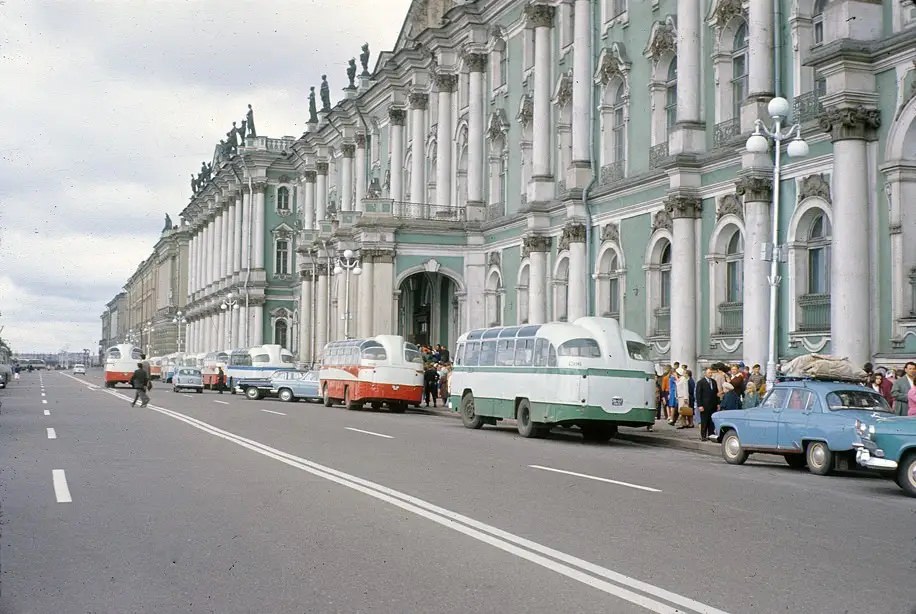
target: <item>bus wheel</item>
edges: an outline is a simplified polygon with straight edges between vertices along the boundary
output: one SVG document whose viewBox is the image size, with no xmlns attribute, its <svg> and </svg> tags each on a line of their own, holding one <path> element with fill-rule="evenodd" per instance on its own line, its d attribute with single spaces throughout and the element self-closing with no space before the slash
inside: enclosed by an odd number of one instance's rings
<svg viewBox="0 0 916 614">
<path fill-rule="evenodd" d="M 590 424 L 581 426 L 584 441 L 588 442 L 605 443 L 611 439 L 617 432 L 617 425 L 599 424 Z"/>
<path fill-rule="evenodd" d="M 471 392 L 467 392 L 461 399 L 460 410 L 462 421 L 465 427 L 471 429 L 480 429 L 484 423 L 484 419 L 475 413 L 475 406 L 473 394 Z"/>
<path fill-rule="evenodd" d="M 322 397 L 323 405 L 326 407 L 332 407 L 333 402 L 329 395 L 328 387 L 326 384 L 323 389 L 323 393 Z"/>
<path fill-rule="evenodd" d="M 389 403 L 388 407 L 390 412 L 395 413 L 405 413 L 407 409 L 407 403 L 402 401 L 393 402 Z"/>
<path fill-rule="evenodd" d="M 348 386 L 345 390 L 345 396 L 344 403 L 345 407 L 349 410 L 360 410 L 362 407 L 362 403 L 353 401 L 351 401 L 350 396 L 350 391 Z"/>
<path fill-rule="evenodd" d="M 372 410 L 377 411 L 381 409 L 383 403 L 375 401 L 377 402 L 372 402 L 371 405 Z"/>
<path fill-rule="evenodd" d="M 517 412 L 517 428 L 518 432 L 522 437 L 529 438 L 541 437 L 545 435 L 547 430 L 543 424 L 533 422 L 530 415 L 530 405 L 527 399 L 523 399 L 519 401 Z"/>
</svg>

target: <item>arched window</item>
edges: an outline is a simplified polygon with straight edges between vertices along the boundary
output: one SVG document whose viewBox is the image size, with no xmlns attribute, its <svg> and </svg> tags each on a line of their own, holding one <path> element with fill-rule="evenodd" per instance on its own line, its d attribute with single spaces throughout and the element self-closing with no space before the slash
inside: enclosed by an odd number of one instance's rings
<svg viewBox="0 0 916 614">
<path fill-rule="evenodd" d="M 726 250 L 725 262 L 726 270 L 726 291 L 725 296 L 726 302 L 733 303 L 741 303 L 743 299 L 743 241 L 740 231 L 736 230 L 729 241 Z"/>
<path fill-rule="evenodd" d="M 289 241 L 286 239 L 278 239 L 276 242 L 275 267 L 275 273 L 281 275 L 289 274 Z"/>
<path fill-rule="evenodd" d="M 282 211 L 287 212 L 290 210 L 290 193 L 288 188 L 284 186 L 279 188 L 277 192 L 277 207 L 278 211 Z"/>
<path fill-rule="evenodd" d="M 666 126 L 669 132 L 675 125 L 677 118 L 677 58 L 675 55 L 672 59 L 669 65 L 667 78 L 665 86 L 666 96 L 665 110 L 666 116 Z"/>
<path fill-rule="evenodd" d="M 817 45 L 823 43 L 824 39 L 824 12 L 827 4 L 827 0 L 815 0 L 812 18 L 813 36 L 814 44 Z"/>
<path fill-rule="evenodd" d="M 564 256 L 559 262 L 556 268 L 556 272 L 554 282 L 554 320 L 566 322 L 568 319 L 568 290 L 569 258 Z"/>
<path fill-rule="evenodd" d="M 663 308 L 670 308 L 671 304 L 671 246 L 668 242 L 663 249 L 659 263 L 660 281 L 659 307 Z"/>
<path fill-rule="evenodd" d="M 831 231 L 829 221 L 823 214 L 818 214 L 811 222 L 807 239 L 808 283 L 808 294 L 817 294 L 824 295 L 830 293 L 830 245 Z"/>
<path fill-rule="evenodd" d="M 742 23 L 738 28 L 734 38 L 732 57 L 732 90 L 733 118 L 740 118 L 740 109 L 742 104 L 748 95 L 748 68 L 747 56 L 748 52 L 747 25 Z"/>
<path fill-rule="evenodd" d="M 624 84 L 620 83 L 617 88 L 613 101 L 612 120 L 613 142 L 613 163 L 625 161 L 626 157 L 626 132 L 625 109 L 625 92 Z"/>
<path fill-rule="evenodd" d="M 606 317 L 619 318 L 620 312 L 620 280 L 617 271 L 621 268 L 619 262 L 617 254 L 613 249 L 608 249 L 603 255 L 599 264 L 599 298 L 600 302 L 598 311 L 601 316 Z"/>
<path fill-rule="evenodd" d="M 486 315 L 488 326 L 501 326 L 503 321 L 503 287 L 501 277 L 497 270 L 493 270 L 490 274 L 487 281 L 487 286 L 485 291 Z"/>
<path fill-rule="evenodd" d="M 274 344 L 280 345 L 282 347 L 288 349 L 288 326 L 286 320 L 280 319 L 275 322 L 274 329 Z"/>
<path fill-rule="evenodd" d="M 517 291 L 517 307 L 518 309 L 517 320 L 519 324 L 527 324 L 529 321 L 529 295 L 530 269 L 529 264 L 523 264 L 518 278 Z"/>
</svg>

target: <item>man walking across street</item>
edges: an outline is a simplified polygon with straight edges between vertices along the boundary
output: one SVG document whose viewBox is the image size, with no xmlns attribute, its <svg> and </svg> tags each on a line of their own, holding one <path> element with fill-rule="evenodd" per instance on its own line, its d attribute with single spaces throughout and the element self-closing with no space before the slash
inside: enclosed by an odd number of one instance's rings
<svg viewBox="0 0 916 614">
<path fill-rule="evenodd" d="M 701 440 L 706 441 L 713 432 L 712 417 L 713 413 L 717 410 L 719 400 L 717 383 L 713 376 L 713 369 L 710 367 L 705 370 L 705 375 L 696 385 L 695 397 L 697 406 L 700 410 L 701 414 L 701 423 L 700 434 Z"/>
<path fill-rule="evenodd" d="M 144 368 L 143 363 L 137 363 L 138 368 L 134 372 L 131 378 L 130 382 L 135 391 L 135 397 L 130 406 L 134 407 L 139 399 L 141 402 L 140 408 L 146 407 L 150 400 L 146 390 L 149 383 L 149 377 L 147 372 Z"/>
</svg>

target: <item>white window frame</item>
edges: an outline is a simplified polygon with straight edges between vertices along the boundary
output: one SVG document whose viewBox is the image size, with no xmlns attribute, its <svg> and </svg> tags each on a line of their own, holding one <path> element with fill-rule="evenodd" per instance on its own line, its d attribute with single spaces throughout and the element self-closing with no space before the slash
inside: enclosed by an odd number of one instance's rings
<svg viewBox="0 0 916 614">
<path fill-rule="evenodd" d="M 274 271 L 275 275 L 289 275 L 291 267 L 291 238 L 287 237 L 277 237 L 274 242 Z M 281 242 L 286 244 L 285 253 L 285 270 L 281 270 L 281 253 L 280 246 Z"/>
<path fill-rule="evenodd" d="M 732 120 L 741 116 L 740 110 L 749 94 L 749 31 L 746 23 L 738 26 L 733 37 L 731 58 L 732 72 L 730 81 L 732 109 Z M 744 35 L 743 46 L 736 48 L 737 36 L 743 29 Z M 740 76 L 736 76 L 735 66 L 740 61 L 743 66 L 743 71 Z"/>
</svg>

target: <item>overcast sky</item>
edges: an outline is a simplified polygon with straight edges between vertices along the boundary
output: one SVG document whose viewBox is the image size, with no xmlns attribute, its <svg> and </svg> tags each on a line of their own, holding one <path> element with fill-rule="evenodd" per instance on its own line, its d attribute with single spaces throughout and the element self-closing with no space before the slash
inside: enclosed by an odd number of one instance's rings
<svg viewBox="0 0 916 614">
<path fill-rule="evenodd" d="M 252 103 L 258 134 L 274 137 L 303 134 L 309 85 L 319 86 L 321 73 L 328 73 L 333 105 L 342 95 L 348 59 L 358 55 L 363 41 L 371 44 L 370 70 L 379 51 L 392 48 L 409 6 L 410 0 L 277 0 L 244 2 L 239 0 L 112 0 L 108 2 L 70 1 L 0 0 L 0 126 L 0 319 L 1 335 L 17 351 L 98 350 L 103 308 L 150 253 L 162 230 L 166 212 L 176 221 L 190 194 L 190 179 L 232 125 Z"/>
</svg>

